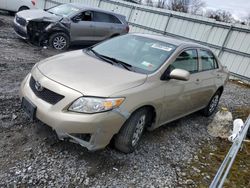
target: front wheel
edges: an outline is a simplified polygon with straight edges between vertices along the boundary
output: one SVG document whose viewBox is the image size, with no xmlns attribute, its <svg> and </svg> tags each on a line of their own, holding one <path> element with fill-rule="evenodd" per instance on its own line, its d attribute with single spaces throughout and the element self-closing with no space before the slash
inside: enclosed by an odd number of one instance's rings
<svg viewBox="0 0 250 188">
<path fill-rule="evenodd" d="M 132 114 L 131 116 L 125 123 L 119 132 L 115 137 L 115 147 L 122 152 L 126 153 L 130 153 L 134 151 L 138 144 L 143 133 L 145 126 L 149 121 L 148 122 L 149 118 L 148 110 L 146 108 L 142 108 L 144 109 L 141 109 Z"/>
<path fill-rule="evenodd" d="M 221 91 L 218 90 L 213 96 L 210 101 L 208 105 L 204 108 L 202 112 L 203 112 L 203 115 L 207 117 L 212 115 L 215 111 L 218 105 L 221 94 Z"/>
<path fill-rule="evenodd" d="M 55 33 L 50 36 L 49 39 L 49 45 L 55 49 L 60 50 L 66 50 L 69 46 L 69 39 L 68 35 L 62 32 L 58 32 L 60 33 Z"/>
</svg>

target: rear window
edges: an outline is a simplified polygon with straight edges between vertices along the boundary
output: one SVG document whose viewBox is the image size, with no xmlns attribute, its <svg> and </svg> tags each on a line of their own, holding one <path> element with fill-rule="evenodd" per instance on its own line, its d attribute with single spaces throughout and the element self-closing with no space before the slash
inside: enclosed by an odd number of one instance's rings
<svg viewBox="0 0 250 188">
<path fill-rule="evenodd" d="M 200 50 L 201 64 L 202 71 L 210 70 L 218 68 L 218 64 L 216 59 L 213 54 L 209 51 L 205 50 Z"/>
<path fill-rule="evenodd" d="M 121 24 L 120 20 L 116 17 L 112 15 L 104 13 L 98 12 L 94 12 L 93 21 L 95 22 L 99 22 L 112 23 L 116 23 Z"/>
</svg>

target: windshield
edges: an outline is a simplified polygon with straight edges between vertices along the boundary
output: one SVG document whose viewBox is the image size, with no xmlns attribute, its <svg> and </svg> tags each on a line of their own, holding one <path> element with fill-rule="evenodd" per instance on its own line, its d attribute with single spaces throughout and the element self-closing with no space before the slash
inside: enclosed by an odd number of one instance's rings
<svg viewBox="0 0 250 188">
<path fill-rule="evenodd" d="M 155 71 L 166 61 L 176 48 L 176 46 L 174 45 L 163 42 L 157 40 L 144 37 L 135 35 L 126 35 L 119 37 L 103 42 L 92 48 L 92 50 L 102 56 L 110 57 L 117 60 L 125 63 L 132 66 L 132 67 L 136 72 L 147 73 L 145 74 L 151 73 Z"/>
<path fill-rule="evenodd" d="M 65 17 L 72 15 L 80 10 L 80 9 L 77 8 L 69 4 L 62 4 L 64 5 L 60 5 L 49 9 L 47 11 L 53 14 L 59 15 Z"/>
</svg>

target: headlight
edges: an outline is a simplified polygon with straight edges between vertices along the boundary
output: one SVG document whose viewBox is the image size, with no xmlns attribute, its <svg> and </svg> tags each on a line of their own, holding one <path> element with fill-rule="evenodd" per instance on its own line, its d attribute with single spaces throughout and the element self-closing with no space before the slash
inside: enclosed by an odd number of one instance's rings
<svg viewBox="0 0 250 188">
<path fill-rule="evenodd" d="M 88 114 L 102 112 L 106 111 L 111 110 L 120 106 L 124 100 L 124 98 L 106 98 L 88 97 L 81 97 L 74 101 L 73 103 L 69 108 L 68 110 L 71 111 L 85 113 L 90 113 Z"/>
</svg>

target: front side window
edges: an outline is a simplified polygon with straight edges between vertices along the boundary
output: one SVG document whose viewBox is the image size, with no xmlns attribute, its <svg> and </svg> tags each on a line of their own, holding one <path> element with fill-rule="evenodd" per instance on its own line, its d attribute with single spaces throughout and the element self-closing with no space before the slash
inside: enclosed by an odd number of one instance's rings
<svg viewBox="0 0 250 188">
<path fill-rule="evenodd" d="M 145 37 L 136 35 L 122 35 L 124 36 L 117 37 L 99 44 L 91 49 L 103 56 L 107 56 L 126 63 L 132 66 L 135 71 L 143 73 L 151 73 L 155 71 L 169 58 L 171 54 L 175 51 L 176 47 L 175 45 L 164 42 L 150 38 Z"/>
<path fill-rule="evenodd" d="M 92 19 L 93 15 L 91 11 L 86 11 L 82 13 L 81 16 L 81 21 L 92 21 Z"/>
<path fill-rule="evenodd" d="M 218 65 L 216 59 L 212 53 L 206 50 L 200 50 L 201 65 L 202 71 L 210 70 L 218 68 Z"/>
<path fill-rule="evenodd" d="M 171 69 L 176 69 L 174 68 L 183 69 L 189 71 L 191 73 L 199 72 L 198 71 L 198 57 L 197 50 L 191 49 L 193 50 L 187 50 L 182 52 L 171 65 L 170 64 Z"/>
</svg>

